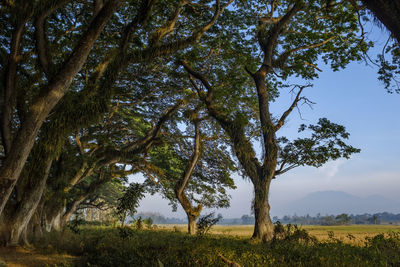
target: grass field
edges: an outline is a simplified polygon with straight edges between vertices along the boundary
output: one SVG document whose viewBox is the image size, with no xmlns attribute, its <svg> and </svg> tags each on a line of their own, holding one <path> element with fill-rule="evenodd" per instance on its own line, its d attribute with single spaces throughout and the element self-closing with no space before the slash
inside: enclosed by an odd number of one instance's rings
<svg viewBox="0 0 400 267">
<path fill-rule="evenodd" d="M 253 242 L 250 238 L 253 226 L 215 226 L 210 235 L 202 236 L 190 236 L 185 233 L 185 225 L 163 225 L 154 230 L 139 230 L 129 227 L 82 227 L 79 233 L 75 234 L 69 231 L 62 235 L 58 233 L 53 233 L 36 243 L 39 252 L 62 253 L 74 256 L 82 263 L 78 266 L 132 266 L 162 266 L 184 266 L 206 266 L 219 267 L 228 266 L 223 258 L 239 263 L 242 267 L 253 266 L 371 266 L 400 266 L 400 227 L 384 226 L 309 226 L 298 229 L 293 227 L 269 243 Z M 316 236 L 318 240 L 311 238 L 309 234 Z M 365 239 L 370 236 L 375 237 Z M 378 235 L 382 233 L 387 235 Z"/>
<path fill-rule="evenodd" d="M 136 230 L 131 227 L 82 226 L 77 234 L 67 229 L 64 234 L 55 232 L 46 235 L 41 239 L 34 243 L 35 248 L 25 249 L 0 249 L 0 267 L 2 262 L 11 267 L 50 266 L 159 266 L 161 261 L 164 266 L 206 266 L 219 267 L 228 266 L 222 257 L 238 262 L 242 267 L 253 266 L 371 266 L 400 266 L 400 226 L 378 225 L 320 226 L 304 226 L 300 227 L 319 240 L 310 239 L 307 233 L 292 231 L 290 235 L 267 244 L 250 241 L 253 226 L 249 225 L 231 226 L 214 226 L 210 235 L 202 236 L 192 236 L 186 235 L 186 225 L 159 225 L 156 230 Z"/>
<path fill-rule="evenodd" d="M 351 225 L 331 226 L 305 225 L 300 228 L 307 230 L 309 234 L 316 237 L 320 241 L 329 240 L 329 232 L 333 232 L 334 237 L 346 243 L 360 245 L 364 243 L 366 237 L 372 237 L 382 233 L 385 234 L 391 232 L 400 232 L 400 225 Z M 246 238 L 251 237 L 254 225 L 216 225 L 211 229 L 210 234 L 225 235 Z M 160 226 L 172 230 L 175 228 L 182 232 L 187 231 L 187 226 L 180 224 L 178 225 L 162 225 Z"/>
</svg>

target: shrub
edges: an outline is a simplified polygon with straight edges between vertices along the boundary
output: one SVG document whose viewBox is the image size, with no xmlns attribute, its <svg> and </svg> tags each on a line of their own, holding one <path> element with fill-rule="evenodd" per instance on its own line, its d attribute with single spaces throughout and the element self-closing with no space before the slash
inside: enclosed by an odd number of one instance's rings
<svg viewBox="0 0 400 267">
<path fill-rule="evenodd" d="M 147 229 L 152 229 L 153 222 L 152 218 L 148 217 L 150 218 L 148 218 L 144 220 L 143 221 Z"/>
<path fill-rule="evenodd" d="M 220 214 L 218 217 L 214 218 L 214 212 L 211 213 L 200 217 L 197 223 L 197 234 L 201 236 L 207 234 L 207 233 L 211 228 L 213 226 L 217 223 L 222 219 L 222 216 Z"/>
</svg>

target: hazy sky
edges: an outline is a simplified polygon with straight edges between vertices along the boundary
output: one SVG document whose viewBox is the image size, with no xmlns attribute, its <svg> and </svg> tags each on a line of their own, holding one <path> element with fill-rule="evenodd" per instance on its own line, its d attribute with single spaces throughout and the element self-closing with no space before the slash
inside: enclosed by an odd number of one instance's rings
<svg viewBox="0 0 400 267">
<path fill-rule="evenodd" d="M 365 196 L 378 194 L 400 202 L 400 94 L 388 94 L 383 87 L 382 83 L 377 79 L 377 67 L 373 68 L 362 63 L 352 63 L 343 71 L 333 72 L 326 66 L 318 65 L 323 71 L 319 79 L 313 80 L 314 87 L 304 89 L 303 94 L 316 103 L 311 110 L 307 105 L 301 106 L 301 117 L 295 109 L 279 133 L 291 137 L 295 135 L 300 124 L 316 123 L 318 118 L 325 117 L 334 122 L 344 125 L 350 134 L 349 144 L 361 149 L 361 153 L 355 155 L 349 160 L 342 159 L 330 162 L 318 169 L 309 167 L 300 167 L 280 176 L 272 182 L 270 197 L 271 203 L 271 212 L 273 216 L 276 209 L 285 204 L 300 198 L 311 192 L 329 190 L 337 190 L 360 196 Z M 231 191 L 231 208 L 215 210 L 226 218 L 240 217 L 244 214 L 250 214 L 250 207 L 253 196 L 253 191 L 251 183 L 237 176 L 235 180 L 238 188 Z M 172 213 L 167 201 L 156 195 L 146 197 L 140 204 L 139 211 L 154 211 L 170 217 L 185 217 L 185 213 L 180 209 L 177 213 Z M 289 106 L 293 98 L 288 92 L 282 92 L 280 97 L 272 106 L 272 111 L 277 117 Z M 385 41 L 384 37 L 375 38 L 380 44 Z M 376 56 L 371 52 L 372 58 Z"/>
</svg>

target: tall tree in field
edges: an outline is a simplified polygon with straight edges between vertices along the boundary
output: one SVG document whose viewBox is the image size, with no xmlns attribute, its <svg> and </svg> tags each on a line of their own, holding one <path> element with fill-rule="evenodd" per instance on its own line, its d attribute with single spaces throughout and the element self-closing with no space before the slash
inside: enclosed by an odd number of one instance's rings
<svg viewBox="0 0 400 267">
<path fill-rule="evenodd" d="M 205 118 L 200 118 L 198 111 L 187 113 L 189 122 L 184 133 L 178 128 L 170 135 L 170 140 L 163 145 L 154 149 L 151 155 L 151 163 L 155 166 L 159 168 L 158 183 L 149 183 L 153 190 L 161 191 L 162 195 L 169 200 L 175 211 L 178 203 L 186 213 L 188 221 L 188 234 L 195 234 L 197 229 L 196 225 L 196 221 L 201 214 L 203 208 L 208 208 L 217 207 L 221 208 L 229 206 L 229 197 L 226 191 L 227 187 L 231 189 L 235 188 L 231 173 L 236 169 L 225 146 L 220 142 L 222 138 L 218 138 L 212 125 L 206 122 Z M 183 129 L 183 123 L 179 126 Z"/>
<path fill-rule="evenodd" d="M 360 151 L 344 142 L 349 136 L 344 127 L 333 123 L 326 119 L 320 119 L 316 125 L 301 125 L 299 131 L 311 131 L 311 136 L 290 141 L 285 137 L 276 137 L 289 115 L 300 103 L 309 101 L 301 94 L 308 86 L 295 86 L 291 89 L 295 92 L 293 103 L 279 116 L 272 116 L 269 105 L 283 89 L 287 88 L 285 82 L 292 76 L 298 76 L 309 80 L 318 77 L 318 59 L 330 63 L 332 70 L 339 70 L 353 60 L 360 60 L 362 54 L 368 47 L 358 35 L 358 18 L 351 3 L 346 1 L 332 1 L 328 9 L 325 1 L 315 1 L 271 1 L 267 3 L 254 1 L 248 4 L 238 5 L 241 11 L 237 16 L 244 15 L 242 22 L 253 22 L 248 27 L 253 36 L 243 36 L 241 40 L 232 40 L 220 50 L 218 55 L 203 61 L 197 60 L 195 67 L 187 62 L 181 61 L 182 66 L 189 74 L 192 85 L 207 108 L 209 113 L 223 128 L 230 139 L 236 156 L 244 172 L 254 186 L 254 196 L 253 207 L 255 218 L 253 238 L 257 239 L 270 240 L 273 235 L 273 225 L 270 218 L 269 192 L 271 181 L 278 176 L 296 167 L 305 165 L 318 167 L 330 160 L 342 157 L 348 158 L 352 154 Z M 235 41 L 241 44 L 249 41 L 257 44 L 258 49 L 238 59 L 245 48 L 240 45 L 234 45 Z M 244 83 L 237 83 L 245 72 L 254 84 Z M 253 144 L 258 140 L 261 145 L 261 157 L 257 157 Z M 236 105 L 249 98 L 255 99 L 253 106 Z M 212 67 L 198 72 L 199 66 L 215 63 Z M 252 21 L 249 17 L 258 18 Z"/>
</svg>

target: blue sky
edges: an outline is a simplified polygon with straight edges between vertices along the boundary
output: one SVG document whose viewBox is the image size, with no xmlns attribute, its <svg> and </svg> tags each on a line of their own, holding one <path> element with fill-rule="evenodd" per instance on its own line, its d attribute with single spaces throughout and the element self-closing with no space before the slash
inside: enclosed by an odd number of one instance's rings
<svg viewBox="0 0 400 267">
<path fill-rule="evenodd" d="M 305 89 L 303 94 L 316 103 L 311 110 L 307 105 L 301 106 L 301 117 L 295 109 L 281 130 L 279 134 L 294 137 L 300 124 L 316 123 L 318 118 L 325 117 L 334 122 L 344 125 L 350 134 L 349 144 L 361 149 L 361 153 L 355 155 L 349 160 L 340 160 L 329 162 L 321 168 L 301 167 L 279 177 L 272 183 L 270 196 L 271 204 L 271 215 L 279 214 L 279 207 L 316 191 L 335 190 L 342 191 L 359 196 L 365 196 L 378 194 L 400 202 L 400 94 L 388 94 L 385 90 L 382 83 L 377 79 L 377 67 L 366 66 L 364 62 L 356 62 L 351 64 L 344 70 L 337 72 L 332 72 L 327 66 L 319 65 L 322 70 L 320 77 L 313 82 L 314 87 Z M 228 218 L 239 217 L 244 214 L 250 214 L 250 207 L 253 194 L 252 184 L 238 176 L 235 179 L 238 188 L 231 191 L 231 208 L 215 211 Z M 170 217 L 186 217 L 181 208 L 177 213 L 172 213 L 167 201 L 156 195 L 146 197 L 140 204 L 139 211 L 154 211 Z M 293 96 L 288 92 L 282 92 L 280 97 L 272 106 L 272 112 L 278 117 L 291 103 Z M 384 35 L 376 34 L 375 39 L 379 45 L 385 41 Z M 373 50 L 370 57 L 375 58 Z"/>
</svg>

